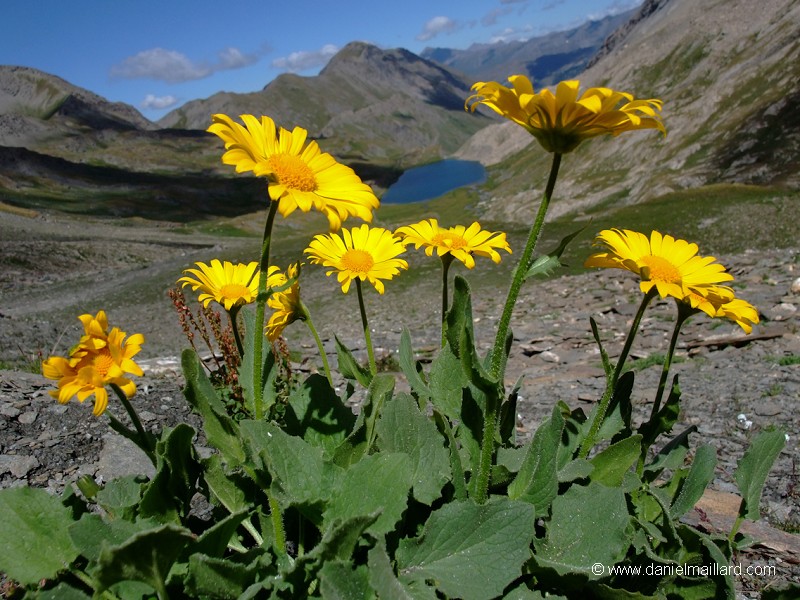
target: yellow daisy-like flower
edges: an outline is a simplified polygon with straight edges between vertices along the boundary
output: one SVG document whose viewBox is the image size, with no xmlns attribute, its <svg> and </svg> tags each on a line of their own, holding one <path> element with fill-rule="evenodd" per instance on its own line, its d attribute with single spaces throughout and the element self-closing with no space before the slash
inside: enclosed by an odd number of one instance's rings
<svg viewBox="0 0 800 600">
<path fill-rule="evenodd" d="M 601 231 L 596 238 L 595 245 L 605 246 L 607 251 L 593 254 L 585 261 L 584 266 L 589 267 L 618 268 L 630 271 L 641 277 L 640 288 L 645 294 L 654 287 L 662 298 L 669 296 L 683 300 L 693 292 L 703 297 L 707 295 L 707 287 L 734 279 L 721 264 L 715 262 L 715 257 L 697 256 L 698 245 L 653 231 L 650 238 L 641 233 L 628 230 L 610 229 Z"/>
<path fill-rule="evenodd" d="M 431 257 L 435 249 L 439 257 L 448 253 L 465 264 L 467 268 L 472 269 L 475 264 L 473 254 L 490 258 L 495 263 L 499 263 L 502 258 L 496 249 L 501 249 L 511 253 L 511 249 L 507 242 L 505 233 L 499 233 L 482 230 L 479 223 L 475 222 L 467 228 L 461 225 L 449 228 L 443 228 L 439 226 L 437 219 L 431 218 L 412 225 L 399 227 L 394 233 L 404 239 L 406 243 L 414 243 L 416 250 L 423 246 L 427 255 Z"/>
<path fill-rule="evenodd" d="M 48 392 L 63 405 L 76 396 L 81 403 L 90 396 L 95 395 L 93 414 L 97 416 L 103 415 L 108 403 L 108 395 L 105 385 L 116 384 L 129 399 L 135 394 L 136 386 L 126 375 L 142 376 L 143 372 L 133 358 L 141 349 L 145 338 L 139 333 L 126 338 L 126 333 L 115 327 L 107 334 L 105 345 L 97 349 L 78 344 L 68 358 L 56 356 L 49 358 L 42 363 L 42 372 L 45 377 L 58 381 L 58 390 Z M 91 315 L 83 315 L 79 318 L 85 323 L 92 321 Z"/>
<path fill-rule="evenodd" d="M 523 75 L 515 75 L 508 78 L 513 88 L 496 82 L 478 82 L 471 87 L 475 93 L 467 99 L 466 106 L 474 111 L 478 104 L 482 104 L 524 127 L 536 138 L 546 151 L 564 154 L 573 150 L 584 140 L 604 134 L 618 135 L 622 132 L 643 129 L 656 129 L 666 134 L 660 114 L 662 103 L 659 99 L 635 100 L 631 94 L 601 87 L 591 88 L 579 95 L 579 81 L 572 80 L 559 83 L 554 94 L 547 88 L 535 94 L 531 81 Z"/>
<path fill-rule="evenodd" d="M 195 279 L 187 275 L 177 280 L 184 287 L 190 285 L 193 291 L 202 290 L 197 300 L 207 306 L 213 300 L 220 304 L 228 311 L 235 307 L 254 302 L 258 294 L 258 262 L 232 264 L 226 260 L 223 264 L 217 259 L 213 259 L 210 265 L 197 261 L 197 269 L 187 269 L 182 272 L 195 275 Z"/>
<path fill-rule="evenodd" d="M 379 206 L 379 201 L 369 186 L 365 184 L 351 168 L 337 162 L 329 153 L 322 153 L 316 141 L 310 141 L 306 146 L 307 130 L 296 126 L 291 132 L 282 128 L 277 131 L 274 121 L 265 115 L 259 120 L 252 115 L 241 115 L 245 128 L 226 115 L 216 114 L 208 131 L 217 135 L 224 141 L 226 150 L 222 158 L 223 163 L 235 166 L 237 172 L 251 171 L 257 176 L 268 178 L 270 199 L 279 203 L 278 211 L 285 217 L 298 209 L 308 213 L 313 207 L 328 218 L 331 231 L 337 231 L 348 216 L 357 216 L 368 222 L 372 221 L 372 211 Z"/>
<path fill-rule="evenodd" d="M 714 285 L 702 288 L 703 296 L 693 291 L 684 299 L 692 308 L 703 312 L 713 318 L 726 318 L 731 320 L 741 327 L 747 334 L 751 333 L 753 325 L 758 323 L 760 319 L 756 308 L 747 301 L 735 298 L 733 290 L 725 286 L 718 286 Z"/>
<path fill-rule="evenodd" d="M 365 224 L 358 227 L 342 230 L 341 235 L 335 233 L 315 236 L 305 252 L 314 264 L 321 264 L 332 269 L 326 273 L 328 276 L 335 272 L 344 293 L 348 292 L 351 282 L 355 279 L 371 282 L 380 294 L 385 293 L 382 279 L 389 280 L 399 273 L 401 269 L 408 269 L 408 264 L 405 260 L 397 257 L 405 252 L 405 244 L 389 231 L 381 227 L 371 228 Z"/>
<path fill-rule="evenodd" d="M 275 311 L 271 316 L 265 328 L 268 339 L 274 341 L 279 338 L 286 327 L 296 320 L 302 318 L 302 311 L 300 303 L 299 286 L 299 265 L 296 263 L 289 266 L 286 273 L 281 272 L 277 266 L 269 266 L 267 284 L 269 288 L 279 288 L 287 284 L 290 280 L 294 280 L 290 287 L 281 291 L 274 292 L 267 301 L 267 306 Z"/>
</svg>

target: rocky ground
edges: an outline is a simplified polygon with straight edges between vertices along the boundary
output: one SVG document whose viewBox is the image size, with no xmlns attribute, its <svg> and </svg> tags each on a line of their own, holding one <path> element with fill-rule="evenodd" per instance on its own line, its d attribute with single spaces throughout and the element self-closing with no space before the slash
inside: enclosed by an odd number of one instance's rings
<svg viewBox="0 0 800 600">
<path fill-rule="evenodd" d="M 53 384 L 24 368 L 52 352 L 64 354 L 80 328 L 75 316 L 105 307 L 113 321 L 130 333 L 143 332 L 147 340 L 140 357 L 146 371 L 134 400 L 146 426 L 154 430 L 186 420 L 198 427 L 182 397 L 176 357 L 185 343 L 164 293 L 181 269 L 195 261 L 242 252 L 243 242 L 190 236 L 133 224 L 112 230 L 98 223 L 64 225 L 41 217 L 35 219 L 0 213 L 0 359 L 6 370 L 0 370 L 0 487 L 31 484 L 57 492 L 84 473 L 103 481 L 120 474 L 147 471 L 147 464 L 85 404 L 58 405 L 47 393 Z M 718 257 L 735 274 L 737 294 L 759 307 L 762 321 L 749 337 L 731 323 L 694 316 L 681 333 L 674 372 L 679 373 L 684 402 L 679 430 L 696 424 L 695 446 L 705 442 L 717 448 L 718 463 L 712 489 L 693 516 L 699 526 L 724 531 L 737 509 L 733 472 L 753 433 L 773 425 L 783 428 L 789 439 L 767 481 L 762 504 L 763 519 L 748 530 L 760 543 L 736 559 L 745 564 L 776 566 L 774 577 L 741 577 L 738 582 L 741 597 L 758 597 L 758 591 L 783 581 L 800 581 L 800 466 L 798 462 L 800 379 L 800 248 Z M 588 412 L 602 391 L 603 381 L 599 355 L 588 325 L 593 316 L 610 356 L 616 356 L 641 297 L 636 281 L 621 272 L 593 271 L 531 283 L 522 293 L 513 322 L 515 340 L 508 367 L 509 386 L 523 374 L 518 424 L 520 436 L 530 435 L 559 399 Z M 403 326 L 407 326 L 421 359 L 437 348 L 439 291 L 434 269 L 431 277 L 406 285 L 390 281 L 385 295 L 367 294 L 367 308 L 378 352 L 390 368 Z M 303 292 L 332 359 L 334 332 L 361 357 L 365 356 L 354 296 L 342 296 L 334 281 L 308 266 L 309 278 L 303 280 Z M 648 415 L 660 372 L 655 357 L 665 352 L 675 307 L 663 301 L 647 312 L 631 356 L 637 372 L 634 400 L 638 420 Z M 467 275 L 474 288 L 474 320 L 480 348 L 488 349 L 506 290 L 486 263 Z M 318 369 L 310 337 L 299 322 L 287 330 L 288 344 L 306 356 L 296 369 Z M 412 269 L 426 260 L 412 251 Z"/>
</svg>

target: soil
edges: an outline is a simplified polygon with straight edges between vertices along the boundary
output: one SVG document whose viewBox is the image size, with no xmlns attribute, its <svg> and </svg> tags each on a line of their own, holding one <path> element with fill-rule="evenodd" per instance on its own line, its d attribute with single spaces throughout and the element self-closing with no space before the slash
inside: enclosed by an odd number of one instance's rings
<svg viewBox="0 0 800 600">
<path fill-rule="evenodd" d="M 250 261 L 257 241 L 186 233 L 170 225 L 132 220 L 124 223 L 49 215 L 25 216 L 0 211 L 0 394 L 0 487 L 31 484 L 56 492 L 85 473 L 101 481 L 128 472 L 144 472 L 147 468 L 101 418 L 92 417 L 90 403 L 59 405 L 46 393 L 55 386 L 37 373 L 40 359 L 52 354 L 64 355 L 81 330 L 77 315 L 105 309 L 111 322 L 129 333 L 144 333 L 146 341 L 137 360 L 146 369 L 134 401 L 146 426 L 154 430 L 184 421 L 200 427 L 182 397 L 177 357 L 187 344 L 166 294 L 184 268 L 218 256 Z M 710 443 L 717 451 L 716 476 L 701 508 L 688 515 L 700 527 L 723 532 L 738 507 L 734 471 L 754 432 L 774 425 L 786 432 L 787 442 L 766 482 L 761 509 L 764 518 L 747 529 L 759 542 L 735 559 L 744 565 L 775 566 L 772 575 L 737 577 L 738 594 L 743 598 L 756 598 L 763 589 L 788 581 L 800 582 L 800 466 L 798 462 L 800 379 L 800 247 L 718 257 L 735 276 L 737 294 L 759 308 L 761 321 L 748 336 L 733 323 L 696 316 L 681 330 L 673 373 L 679 373 L 684 405 L 676 432 L 695 424 L 694 447 Z M 521 440 L 530 435 L 559 399 L 588 412 L 603 390 L 603 370 L 588 320 L 593 316 L 609 356 L 616 358 L 641 297 L 636 280 L 621 272 L 605 269 L 526 283 L 513 318 L 514 341 L 507 371 L 509 387 L 522 375 L 517 430 Z M 425 276 L 387 282 L 385 295 L 365 294 L 375 351 L 390 370 L 405 325 L 422 360 L 434 353 L 439 339 L 440 283 L 430 259 L 411 248 L 408 261 Z M 335 281 L 317 267 L 305 265 L 301 290 L 334 364 L 334 333 L 363 360 L 366 356 L 354 294 L 343 296 Z M 674 318 L 674 304 L 658 301 L 646 314 L 630 357 L 637 372 L 633 397 L 636 420 L 647 418 L 661 372 L 656 357 L 665 353 Z M 473 288 L 473 317 L 480 351 L 488 350 L 506 289 L 503 280 L 514 260 L 505 256 L 500 271 L 489 261 L 480 261 L 474 272 L 452 268 L 468 278 Z M 287 345 L 301 354 L 294 368 L 307 371 L 318 370 L 313 340 L 298 322 L 286 330 Z"/>
</svg>

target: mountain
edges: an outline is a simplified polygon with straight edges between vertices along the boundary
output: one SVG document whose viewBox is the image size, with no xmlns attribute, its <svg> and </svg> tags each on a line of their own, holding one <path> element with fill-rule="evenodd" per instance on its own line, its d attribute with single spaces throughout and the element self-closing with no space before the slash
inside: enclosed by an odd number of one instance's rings
<svg viewBox="0 0 800 600">
<path fill-rule="evenodd" d="M 444 48 L 427 48 L 419 55 L 447 67 L 466 74 L 474 81 L 505 81 L 510 74 L 526 74 L 538 84 L 546 86 L 561 80 L 573 78 L 582 72 L 610 35 L 632 17 L 637 11 L 631 10 L 598 20 L 591 20 L 577 27 L 568 30 L 553 32 L 524 41 L 498 42 L 490 44 L 475 44 L 464 50 Z"/>
<path fill-rule="evenodd" d="M 717 183 L 734 183 L 800 188 L 800 4 L 794 0 L 768 0 L 756 4 L 748 0 L 647 0 L 628 24 L 607 42 L 601 56 L 580 78 L 583 87 L 599 85 L 630 92 L 640 98 L 659 98 L 664 101 L 663 118 L 669 135 L 664 139 L 652 131 L 628 133 L 616 138 L 607 137 L 592 139 L 564 158 L 551 216 L 604 204 L 636 204 L 667 193 Z M 502 221 L 529 220 L 547 175 L 550 159 L 521 127 L 498 118 L 495 124 L 477 134 L 456 154 L 490 164 L 494 188 L 483 190 L 481 204 L 487 216 Z"/>
<path fill-rule="evenodd" d="M 245 94 L 219 93 L 206 99 L 192 101 L 169 113 L 158 122 L 160 126 L 193 129 L 205 129 L 214 113 L 269 115 L 280 125 L 289 129 L 299 125 L 308 130 L 311 137 L 324 140 L 324 148 L 346 161 L 401 165 L 406 166 L 441 157 L 455 150 L 470 136 L 489 122 L 483 118 L 475 119 L 464 111 L 464 100 L 468 94 L 471 81 L 404 49 L 383 50 L 362 42 L 349 43 L 336 54 L 316 77 L 303 77 L 292 74 L 282 74 L 260 91 Z"/>
</svg>

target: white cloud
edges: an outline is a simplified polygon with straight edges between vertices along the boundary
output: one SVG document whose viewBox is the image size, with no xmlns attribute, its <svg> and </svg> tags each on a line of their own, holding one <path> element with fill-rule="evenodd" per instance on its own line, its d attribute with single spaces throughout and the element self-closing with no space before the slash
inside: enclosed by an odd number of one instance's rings
<svg viewBox="0 0 800 600">
<path fill-rule="evenodd" d="M 422 33 L 416 36 L 416 39 L 420 41 L 427 41 L 443 33 L 451 33 L 458 30 L 461 27 L 458 22 L 444 16 L 438 16 L 431 19 L 424 25 Z"/>
<path fill-rule="evenodd" d="M 496 24 L 498 18 L 506 15 L 510 13 L 513 9 L 509 7 L 505 8 L 499 7 L 494 9 L 485 15 L 481 20 L 481 24 L 485 26 L 492 26 Z"/>
<path fill-rule="evenodd" d="M 195 62 L 182 53 L 162 48 L 155 48 L 143 51 L 127 58 L 120 63 L 112 67 L 110 73 L 112 77 L 127 79 L 152 79 L 172 83 L 176 83 L 205 78 L 218 71 L 236 69 L 255 63 L 259 59 L 257 54 L 245 54 L 232 46 L 219 52 L 217 63 Z"/>
<path fill-rule="evenodd" d="M 177 104 L 179 100 L 174 96 L 170 95 L 162 96 L 156 96 L 152 94 L 148 94 L 140 104 L 140 108 L 145 109 L 152 109 L 159 110 L 169 108 Z"/>
<path fill-rule="evenodd" d="M 275 59 L 271 63 L 273 67 L 291 72 L 299 72 L 324 66 L 338 51 L 338 47 L 332 44 L 328 44 L 316 51 L 300 51 L 291 53 L 288 57 L 283 57 Z"/>
</svg>

